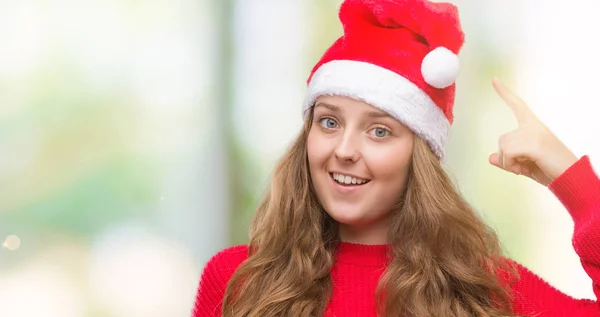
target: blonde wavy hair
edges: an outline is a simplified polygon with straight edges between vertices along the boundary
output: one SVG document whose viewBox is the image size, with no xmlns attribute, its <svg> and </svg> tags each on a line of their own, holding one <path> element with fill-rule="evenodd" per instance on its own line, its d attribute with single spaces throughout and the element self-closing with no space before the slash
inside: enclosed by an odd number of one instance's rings
<svg viewBox="0 0 600 317">
<path fill-rule="evenodd" d="M 476 213 L 455 188 L 438 159 L 423 140 L 415 136 L 413 156 L 405 193 L 399 193 L 399 203 L 390 220 L 389 242 L 392 259 L 380 281 L 375 299 L 380 316 L 447 317 L 474 316 L 491 317 L 512 316 L 510 285 L 507 277 L 516 277 L 516 271 L 502 257 L 497 235 L 479 219 Z M 300 134 L 279 162 L 273 174 L 270 189 L 259 206 L 250 227 L 249 257 L 237 270 L 228 283 L 221 313 L 225 317 L 308 316 L 322 316 L 331 296 L 332 284 L 330 273 L 334 262 L 333 253 L 339 241 L 337 224 L 323 209 L 318 201 L 312 184 L 307 157 L 307 139 L 312 123 L 312 112 L 307 119 Z"/>
</svg>

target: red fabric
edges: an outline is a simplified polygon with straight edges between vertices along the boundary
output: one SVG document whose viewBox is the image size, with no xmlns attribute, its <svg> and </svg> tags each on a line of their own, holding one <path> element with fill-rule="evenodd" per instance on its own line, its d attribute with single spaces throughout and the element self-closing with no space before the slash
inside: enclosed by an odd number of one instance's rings
<svg viewBox="0 0 600 317">
<path fill-rule="evenodd" d="M 453 5 L 446 3 L 438 3 L 425 0 L 345 0 L 341 6 L 339 16 L 345 32 L 324 54 L 312 70 L 308 82 L 321 65 L 334 60 L 350 60 L 366 62 L 388 69 L 408 79 L 427 94 L 443 112 L 451 124 L 453 120 L 453 107 L 455 95 L 455 84 L 443 89 L 432 87 L 426 83 L 421 72 L 421 64 L 426 54 L 438 47 L 443 46 L 458 55 L 465 39 L 460 23 L 457 8 Z"/>
<path fill-rule="evenodd" d="M 591 278 L 596 297 L 600 297 L 600 180 L 593 170 L 588 157 L 585 156 L 572 166 L 562 175 L 550 184 L 549 188 L 564 205 L 573 218 L 575 226 L 573 238 L 573 244 L 584 268 Z M 370 246 L 341 243 L 331 275 L 334 287 L 332 298 L 328 305 L 325 316 L 348 316 L 375 317 L 374 291 L 386 264 L 386 246 Z M 559 291 L 523 266 L 517 264 L 520 278 L 513 286 L 515 312 L 521 315 L 543 317 L 595 317 L 600 316 L 600 302 L 593 300 L 575 299 Z M 236 246 L 218 253 L 207 263 L 201 278 L 193 313 L 194 317 L 212 317 L 221 316 L 221 307 L 226 285 L 235 270 L 247 257 L 248 251 L 247 246 Z"/>
</svg>

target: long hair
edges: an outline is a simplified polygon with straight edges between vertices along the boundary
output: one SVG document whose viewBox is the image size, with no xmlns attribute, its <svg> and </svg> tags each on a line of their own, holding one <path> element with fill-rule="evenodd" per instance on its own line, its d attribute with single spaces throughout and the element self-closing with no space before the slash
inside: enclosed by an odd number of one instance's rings
<svg viewBox="0 0 600 317">
<path fill-rule="evenodd" d="M 416 317 L 443 316 L 483 316 L 487 317 L 512 316 L 510 289 L 505 276 L 514 276 L 515 272 L 501 256 L 497 235 L 479 219 L 475 212 L 457 191 L 436 157 L 424 141 L 415 136 L 413 156 L 405 193 L 399 193 L 399 203 L 390 218 L 389 242 L 392 259 L 379 283 L 375 300 L 378 304 L 378 311 L 380 316 L 412 316 Z M 337 224 L 323 209 L 319 203 L 313 187 L 309 170 L 306 144 L 312 121 L 312 112 L 305 121 L 302 131 L 275 168 L 269 190 L 257 209 L 250 228 L 249 258 L 241 264 L 229 281 L 224 298 L 222 316 L 227 317 L 291 316 L 322 316 L 331 297 L 332 285 L 330 274 L 333 265 L 335 249 L 339 240 Z"/>
</svg>

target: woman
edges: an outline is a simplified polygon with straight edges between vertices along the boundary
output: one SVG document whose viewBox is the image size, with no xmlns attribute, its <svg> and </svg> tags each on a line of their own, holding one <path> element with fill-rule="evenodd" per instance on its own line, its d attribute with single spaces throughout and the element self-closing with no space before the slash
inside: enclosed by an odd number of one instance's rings
<svg viewBox="0 0 600 317">
<path fill-rule="evenodd" d="M 455 188 L 441 166 L 452 115 L 459 52 L 464 40 L 456 9 L 453 5 L 417 0 L 346 0 L 339 11 L 345 34 L 327 50 L 310 75 L 304 107 L 305 123 L 301 133 L 278 164 L 269 191 L 259 207 L 252 224 L 249 245 L 232 247 L 216 254 L 205 267 L 200 283 L 193 316 L 503 316 L 600 316 L 600 304 L 591 300 L 576 300 L 558 291 L 519 264 L 502 257 L 496 235 L 485 225 Z M 592 279 L 596 296 L 600 295 L 600 207 L 600 181 L 586 156 L 579 159 L 538 120 L 524 102 L 507 90 L 498 80 L 493 80 L 495 89 L 511 108 L 519 122 L 519 129 L 500 137 L 499 152 L 489 156 L 490 163 L 507 171 L 529 177 L 550 189 L 563 203 L 575 222 L 574 245 L 584 267 Z"/>
</svg>

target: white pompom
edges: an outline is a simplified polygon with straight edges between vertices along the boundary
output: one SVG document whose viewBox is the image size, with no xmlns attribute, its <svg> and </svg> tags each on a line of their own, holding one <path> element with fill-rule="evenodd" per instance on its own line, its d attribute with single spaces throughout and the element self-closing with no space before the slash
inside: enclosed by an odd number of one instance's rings
<svg viewBox="0 0 600 317">
<path fill-rule="evenodd" d="M 444 47 L 437 47 L 426 55 L 422 62 L 421 71 L 425 81 L 431 86 L 442 89 L 452 85 L 457 79 L 459 71 L 459 61 L 458 56 L 451 51 Z"/>
</svg>

